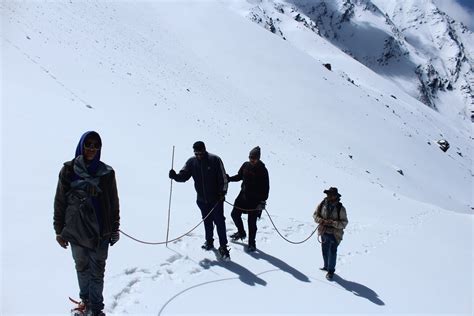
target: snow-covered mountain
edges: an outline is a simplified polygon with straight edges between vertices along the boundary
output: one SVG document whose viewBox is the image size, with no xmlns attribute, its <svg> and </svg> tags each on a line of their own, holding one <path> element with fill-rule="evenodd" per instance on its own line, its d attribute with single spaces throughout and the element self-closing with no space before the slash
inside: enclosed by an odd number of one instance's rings
<svg viewBox="0 0 474 316">
<path fill-rule="evenodd" d="M 431 0 L 404 0 L 398 1 L 372 0 L 261 0 L 259 1 L 236 1 L 233 8 L 238 8 L 242 14 L 305 51 L 309 51 L 315 40 L 302 42 L 298 40 L 301 32 L 308 30 L 327 39 L 341 50 L 382 76 L 391 80 L 408 93 L 432 108 L 456 120 L 474 119 L 474 81 L 473 64 L 474 40 L 473 33 L 462 24 L 455 21 L 437 8 Z M 313 56 L 319 59 L 326 53 L 314 51 Z M 332 67 L 343 70 L 345 64 L 336 64 Z"/>
<path fill-rule="evenodd" d="M 1 222 L 0 311 L 2 315 L 66 315 L 71 305 L 66 297 L 79 295 L 71 252 L 57 246 L 52 225 L 54 195 L 61 163 L 72 158 L 80 135 L 87 130 L 97 130 L 103 138 L 102 159 L 116 170 L 121 207 L 121 230 L 146 241 L 165 240 L 170 184 L 168 177 L 172 146 L 176 146 L 174 166 L 178 170 L 191 155 L 193 141 L 204 140 L 209 151 L 221 156 L 228 174 L 235 174 L 254 146 L 259 145 L 270 176 L 270 195 L 267 208 L 284 237 L 296 241 L 306 238 L 315 228 L 312 213 L 329 186 L 338 186 L 350 221 L 338 251 L 337 278 L 329 283 L 318 268 L 321 262 L 320 246 L 315 237 L 300 245 L 291 245 L 279 237 L 265 213 L 259 223 L 256 254 L 246 254 L 241 243 L 230 243 L 232 262 L 220 262 L 214 253 L 200 250 L 204 237 L 203 227 L 166 247 L 141 245 L 124 237 L 109 251 L 104 292 L 107 315 L 162 315 L 391 314 L 473 314 L 473 289 L 472 138 L 470 121 L 454 119 L 422 104 L 401 86 L 342 52 L 337 43 L 317 34 L 284 8 L 279 25 L 286 41 L 248 20 L 249 9 L 263 2 L 195 1 L 1 1 L 0 8 L 2 22 L 1 39 Z M 170 237 L 179 236 L 201 221 L 192 183 L 173 185 Z M 232 202 L 238 194 L 240 185 L 232 183 L 226 199 Z M 229 234 L 235 230 L 227 204 L 225 210 Z M 444 153 L 436 143 L 445 138 L 451 147 Z M 300 18 L 312 23 L 299 6 Z M 332 71 L 321 64 L 330 62 Z"/>
</svg>

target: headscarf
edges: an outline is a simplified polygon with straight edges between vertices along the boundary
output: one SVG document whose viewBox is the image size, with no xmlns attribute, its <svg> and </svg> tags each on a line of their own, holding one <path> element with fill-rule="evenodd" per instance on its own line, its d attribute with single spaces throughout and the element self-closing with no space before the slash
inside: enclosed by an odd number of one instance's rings
<svg viewBox="0 0 474 316">
<path fill-rule="evenodd" d="M 97 139 L 101 147 L 102 147 L 102 141 L 100 136 L 97 132 L 93 131 L 88 131 L 82 135 L 78 144 L 76 148 L 75 157 L 76 158 L 80 156 L 83 156 L 84 152 L 84 145 L 87 139 L 89 138 L 93 138 Z M 100 164 L 101 149 L 99 149 L 96 154 L 94 158 L 91 162 L 88 162 L 87 170 L 90 175 L 95 175 Z"/>
</svg>

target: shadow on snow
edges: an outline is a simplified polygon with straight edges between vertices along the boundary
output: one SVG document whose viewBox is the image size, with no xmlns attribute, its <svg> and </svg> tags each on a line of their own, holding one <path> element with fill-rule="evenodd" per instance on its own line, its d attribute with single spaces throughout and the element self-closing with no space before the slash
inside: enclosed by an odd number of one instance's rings
<svg viewBox="0 0 474 316">
<path fill-rule="evenodd" d="M 308 276 L 307 276 L 301 272 L 280 259 L 268 254 L 258 248 L 255 252 L 250 252 L 249 255 L 254 258 L 258 260 L 264 260 L 273 265 L 282 271 L 291 274 L 295 278 L 300 281 L 305 282 L 311 282 Z M 234 242 L 232 243 L 244 246 L 246 245 L 240 242 Z"/>
<path fill-rule="evenodd" d="M 257 284 L 264 286 L 266 286 L 267 282 L 259 277 L 255 274 L 246 268 L 239 264 L 233 261 L 223 261 L 219 259 L 215 260 L 206 259 L 200 260 L 199 264 L 201 267 L 207 270 L 214 266 L 218 266 L 226 269 L 238 275 L 240 281 L 248 285 L 253 286 Z M 220 257 L 220 256 L 215 248 L 214 250 L 216 257 Z"/>
<path fill-rule="evenodd" d="M 333 281 L 338 284 L 346 290 L 352 293 L 357 296 L 362 297 L 370 301 L 375 304 L 380 306 L 384 306 L 385 304 L 379 297 L 377 293 L 373 290 L 366 286 L 359 283 L 343 279 L 343 278 L 336 274 L 335 273 Z"/>
</svg>

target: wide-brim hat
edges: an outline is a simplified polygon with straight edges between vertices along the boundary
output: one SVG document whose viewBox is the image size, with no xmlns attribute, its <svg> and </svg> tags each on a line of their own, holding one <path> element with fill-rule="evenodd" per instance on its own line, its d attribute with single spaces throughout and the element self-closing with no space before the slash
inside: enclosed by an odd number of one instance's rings
<svg viewBox="0 0 474 316">
<path fill-rule="evenodd" d="M 341 194 L 339 194 L 338 189 L 335 187 L 330 187 L 329 189 L 322 191 L 326 194 L 329 195 L 333 195 L 339 197 L 341 197 Z"/>
</svg>

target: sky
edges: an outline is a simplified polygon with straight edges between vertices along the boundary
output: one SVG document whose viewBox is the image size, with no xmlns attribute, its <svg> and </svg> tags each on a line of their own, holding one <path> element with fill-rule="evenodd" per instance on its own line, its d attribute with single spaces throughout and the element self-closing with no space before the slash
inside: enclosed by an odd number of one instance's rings
<svg viewBox="0 0 474 316">
<path fill-rule="evenodd" d="M 457 21 L 461 22 L 465 25 L 472 30 L 474 29 L 474 1 L 470 0 L 433 0 L 440 9 L 445 12 Z"/>
<path fill-rule="evenodd" d="M 464 6 L 470 9 L 471 11 L 474 10 L 474 2 L 473 2 L 470 0 L 459 0 L 459 3 Z"/>
</svg>

